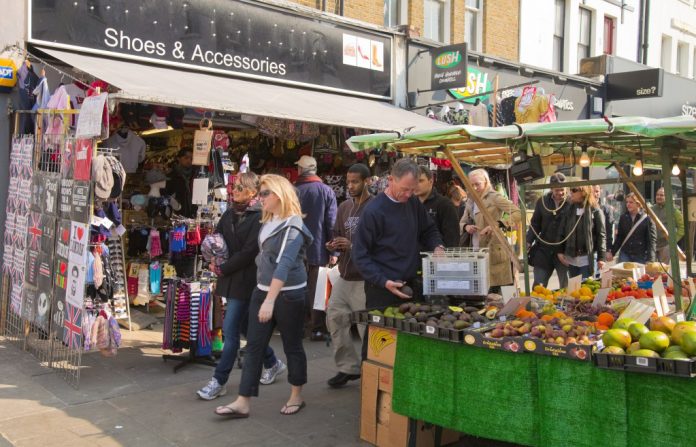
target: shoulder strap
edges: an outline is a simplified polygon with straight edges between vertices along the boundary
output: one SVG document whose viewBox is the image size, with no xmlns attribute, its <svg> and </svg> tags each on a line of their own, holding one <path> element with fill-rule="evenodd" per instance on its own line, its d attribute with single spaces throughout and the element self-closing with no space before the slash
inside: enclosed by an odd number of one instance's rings
<svg viewBox="0 0 696 447">
<path fill-rule="evenodd" d="M 613 256 L 618 257 L 620 251 L 628 240 L 629 240 L 632 235 L 639 225 L 648 217 L 646 212 L 631 228 L 629 232 L 621 245 L 617 251 Z"/>
</svg>

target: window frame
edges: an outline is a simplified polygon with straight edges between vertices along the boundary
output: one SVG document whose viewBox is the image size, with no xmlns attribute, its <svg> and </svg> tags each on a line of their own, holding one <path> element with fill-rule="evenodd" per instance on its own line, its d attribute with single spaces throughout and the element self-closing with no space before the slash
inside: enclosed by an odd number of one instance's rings
<svg viewBox="0 0 696 447">
<path fill-rule="evenodd" d="M 467 50 L 481 52 L 483 51 L 483 18 L 484 0 L 476 0 L 478 3 L 477 7 L 471 6 L 469 5 L 467 0 L 464 0 L 465 12 L 464 22 L 465 26 L 464 35 L 464 40 L 467 44 Z M 466 27 L 468 22 L 467 17 L 468 14 L 473 14 L 475 18 L 475 23 L 476 29 L 475 36 L 475 42 L 470 42 L 469 33 Z"/>
<path fill-rule="evenodd" d="M 579 9 L 579 31 L 577 47 L 577 58 L 578 70 L 580 67 L 581 59 L 585 57 L 592 57 L 593 25 L 593 10 L 580 6 Z M 583 26 L 582 28 L 583 13 L 588 15 L 588 37 L 586 45 L 582 40 Z M 580 55 L 582 49 L 584 54 L 586 51 L 586 55 L 582 57 Z"/>
<path fill-rule="evenodd" d="M 447 44 L 450 42 L 451 0 L 423 0 L 423 37 L 428 39 Z M 438 20 L 438 32 L 439 36 L 436 38 L 426 35 L 426 19 L 428 15 L 428 5 L 431 3 L 441 3 L 441 14 Z"/>
<path fill-rule="evenodd" d="M 603 54 L 610 55 L 614 55 L 616 50 L 616 18 L 608 15 L 604 15 L 603 26 Z M 607 36 L 607 23 L 610 22 L 611 24 L 610 36 Z M 610 51 L 607 53 L 607 45 L 611 46 L 610 47 Z"/>
<path fill-rule="evenodd" d="M 552 65 L 552 69 L 562 73 L 565 66 L 565 61 L 564 61 L 566 50 L 565 52 L 566 36 L 566 14 L 567 4 L 566 0 L 555 0 L 554 5 L 554 28 L 553 32 Z M 556 14 L 559 3 L 562 3 L 563 7 L 560 27 L 561 25 L 562 34 L 558 35 L 556 32 L 558 28 L 558 20 L 559 18 Z M 555 45 L 558 40 L 560 52 L 558 56 L 558 61 L 555 60 L 556 56 L 556 49 Z"/>
<path fill-rule="evenodd" d="M 387 24 L 386 19 L 386 15 L 385 13 L 383 23 L 385 27 L 390 28 L 402 25 L 408 23 L 408 9 L 407 0 L 384 0 L 383 7 L 383 12 L 386 12 L 386 6 L 388 2 L 396 4 L 396 19 L 394 24 Z"/>
</svg>

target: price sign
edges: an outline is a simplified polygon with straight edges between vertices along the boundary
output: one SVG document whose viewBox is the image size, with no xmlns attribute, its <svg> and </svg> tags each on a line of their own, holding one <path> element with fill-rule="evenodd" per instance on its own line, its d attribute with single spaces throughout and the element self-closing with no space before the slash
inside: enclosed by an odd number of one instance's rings
<svg viewBox="0 0 696 447">
<path fill-rule="evenodd" d="M 579 275 L 571 278 L 569 278 L 567 291 L 569 294 L 580 289 L 582 280 L 582 277 L 583 276 Z"/>
<path fill-rule="evenodd" d="M 610 269 L 603 271 L 600 276 L 601 288 L 611 288 L 612 284 L 613 276 L 613 271 Z"/>
<path fill-rule="evenodd" d="M 602 288 L 597 291 L 597 292 L 593 301 L 592 306 L 594 307 L 598 307 L 603 306 L 606 302 L 609 293 L 611 289 L 609 288 Z"/>
</svg>

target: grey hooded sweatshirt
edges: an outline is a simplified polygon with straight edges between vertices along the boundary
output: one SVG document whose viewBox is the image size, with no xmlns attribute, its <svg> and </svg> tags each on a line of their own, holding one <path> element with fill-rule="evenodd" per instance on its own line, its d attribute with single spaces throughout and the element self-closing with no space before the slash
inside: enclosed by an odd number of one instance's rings
<svg viewBox="0 0 696 447">
<path fill-rule="evenodd" d="M 307 274 L 304 262 L 307 247 L 312 243 L 313 237 L 308 229 L 304 224 L 301 216 L 292 216 L 276 228 L 260 245 L 260 251 L 256 258 L 257 270 L 257 287 L 265 292 L 269 290 L 272 279 L 278 279 L 284 282 L 283 290 L 290 290 L 299 288 L 306 285 L 307 279 Z"/>
</svg>

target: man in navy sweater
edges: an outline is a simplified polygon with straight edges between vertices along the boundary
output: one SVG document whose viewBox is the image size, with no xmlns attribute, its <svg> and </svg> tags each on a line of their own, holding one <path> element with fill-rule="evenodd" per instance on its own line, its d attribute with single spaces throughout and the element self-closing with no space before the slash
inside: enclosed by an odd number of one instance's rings
<svg viewBox="0 0 696 447">
<path fill-rule="evenodd" d="M 366 206 L 359 224 L 353 244 L 353 261 L 365 280 L 366 308 L 385 307 L 411 297 L 399 291 L 405 283 L 414 284 L 421 265 L 419 249 L 421 245 L 429 250 L 434 250 L 436 254 L 444 252 L 443 243 L 436 225 L 414 193 L 418 183 L 419 167 L 409 159 L 400 159 L 393 165 L 386 190 L 378 195 Z"/>
</svg>

